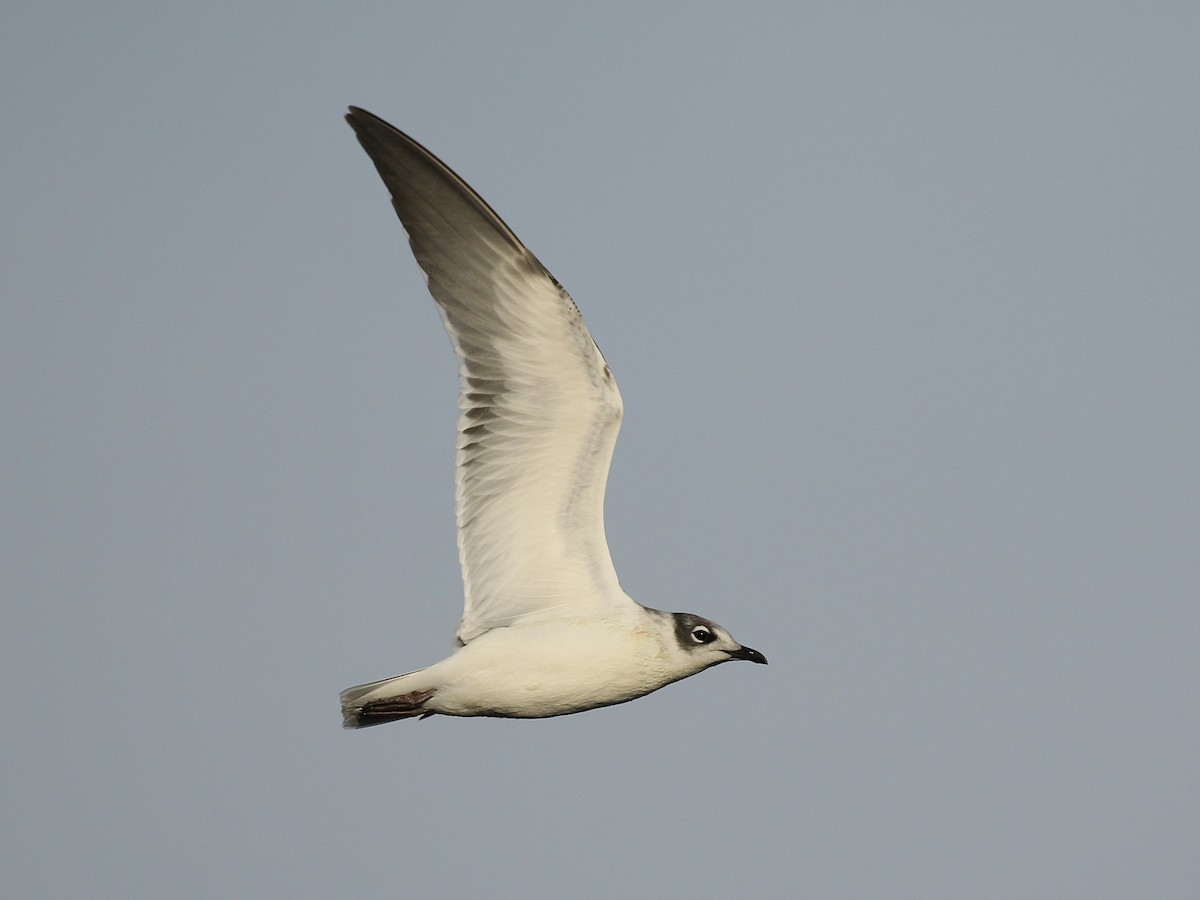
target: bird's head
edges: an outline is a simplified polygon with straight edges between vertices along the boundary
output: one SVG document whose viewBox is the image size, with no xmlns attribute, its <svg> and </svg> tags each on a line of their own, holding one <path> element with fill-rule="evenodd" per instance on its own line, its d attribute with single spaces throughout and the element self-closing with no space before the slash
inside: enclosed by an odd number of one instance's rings
<svg viewBox="0 0 1200 900">
<path fill-rule="evenodd" d="M 712 666 L 733 660 L 743 660 L 765 665 L 768 661 L 763 654 L 736 641 L 728 631 L 710 620 L 688 613 L 669 613 L 675 646 L 672 655 L 680 666 L 690 669 L 690 674 Z"/>
</svg>

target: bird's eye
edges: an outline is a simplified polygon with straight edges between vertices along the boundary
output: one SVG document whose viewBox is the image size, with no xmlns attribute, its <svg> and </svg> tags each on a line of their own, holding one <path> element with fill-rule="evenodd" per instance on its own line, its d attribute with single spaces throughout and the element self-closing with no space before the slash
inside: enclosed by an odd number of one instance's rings
<svg viewBox="0 0 1200 900">
<path fill-rule="evenodd" d="M 705 644 L 712 642 L 715 638 L 715 634 L 708 628 L 704 626 L 698 626 L 692 629 L 691 634 L 692 638 L 698 643 Z"/>
</svg>

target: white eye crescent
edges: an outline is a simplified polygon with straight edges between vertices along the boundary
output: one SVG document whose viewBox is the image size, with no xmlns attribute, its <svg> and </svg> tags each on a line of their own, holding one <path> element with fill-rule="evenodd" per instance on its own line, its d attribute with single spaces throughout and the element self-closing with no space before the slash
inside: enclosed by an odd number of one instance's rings
<svg viewBox="0 0 1200 900">
<path fill-rule="evenodd" d="M 706 644 L 715 640 L 716 636 L 708 627 L 700 625 L 693 628 L 691 632 L 692 639 L 698 643 L 702 644 Z"/>
</svg>

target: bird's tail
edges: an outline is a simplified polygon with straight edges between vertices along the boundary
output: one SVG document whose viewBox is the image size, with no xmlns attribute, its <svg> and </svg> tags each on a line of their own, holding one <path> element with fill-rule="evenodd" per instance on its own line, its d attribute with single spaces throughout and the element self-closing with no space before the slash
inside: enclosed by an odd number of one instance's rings
<svg viewBox="0 0 1200 900">
<path fill-rule="evenodd" d="M 406 690 L 404 681 L 421 670 L 349 688 L 340 693 L 344 729 L 356 729 L 416 717 L 422 718 L 435 714 L 431 711 L 423 706 L 434 694 L 433 690 L 414 689 L 415 685 Z"/>
</svg>

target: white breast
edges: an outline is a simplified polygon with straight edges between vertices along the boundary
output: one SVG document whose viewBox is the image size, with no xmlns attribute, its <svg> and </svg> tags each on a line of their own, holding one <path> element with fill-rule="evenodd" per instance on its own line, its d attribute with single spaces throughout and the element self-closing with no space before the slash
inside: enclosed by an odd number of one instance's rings
<svg viewBox="0 0 1200 900">
<path fill-rule="evenodd" d="M 436 693 L 426 706 L 435 712 L 452 715 L 492 715 L 533 718 L 560 715 L 628 701 L 660 688 L 691 673 L 676 671 L 663 636 L 647 622 L 632 626 L 627 618 L 578 620 L 496 629 L 479 637 L 447 659 L 424 671 Z"/>
</svg>

